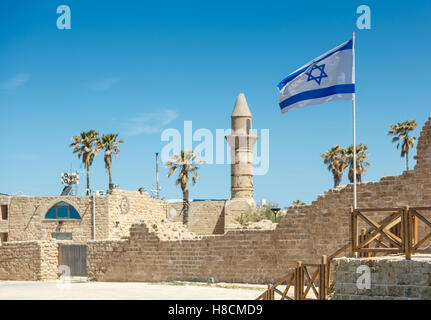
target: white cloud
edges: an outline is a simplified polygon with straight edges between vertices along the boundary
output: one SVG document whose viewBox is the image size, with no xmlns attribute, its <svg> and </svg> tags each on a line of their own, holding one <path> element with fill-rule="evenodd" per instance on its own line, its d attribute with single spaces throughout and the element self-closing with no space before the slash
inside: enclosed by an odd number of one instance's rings
<svg viewBox="0 0 431 320">
<path fill-rule="evenodd" d="M 7 90 L 14 89 L 20 86 L 26 82 L 30 79 L 30 75 L 31 74 L 23 72 L 25 73 L 20 73 L 16 75 L 10 79 L 0 84 L 0 88 Z"/>
<path fill-rule="evenodd" d="M 130 136 L 134 136 L 142 134 L 149 134 L 154 133 L 160 131 L 163 127 L 167 125 L 178 117 L 177 111 L 170 109 L 163 109 L 156 112 L 140 115 L 140 116 L 128 119 L 128 128 L 125 133 L 126 135 Z"/>
<path fill-rule="evenodd" d="M 106 79 L 101 79 L 88 84 L 87 87 L 95 91 L 104 91 L 108 90 L 115 84 L 120 80 L 117 78 L 104 78 Z"/>
</svg>

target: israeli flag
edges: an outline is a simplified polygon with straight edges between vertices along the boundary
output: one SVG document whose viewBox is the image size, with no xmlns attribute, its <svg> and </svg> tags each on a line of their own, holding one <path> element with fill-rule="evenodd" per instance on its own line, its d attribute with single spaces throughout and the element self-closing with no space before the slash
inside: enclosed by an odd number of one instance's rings
<svg viewBox="0 0 431 320">
<path fill-rule="evenodd" d="M 354 41 L 352 39 L 308 63 L 295 71 L 288 76 L 277 85 L 281 95 L 279 103 L 282 113 L 306 106 L 319 104 L 331 101 L 342 100 L 352 100 L 355 92 L 354 52 Z"/>
</svg>

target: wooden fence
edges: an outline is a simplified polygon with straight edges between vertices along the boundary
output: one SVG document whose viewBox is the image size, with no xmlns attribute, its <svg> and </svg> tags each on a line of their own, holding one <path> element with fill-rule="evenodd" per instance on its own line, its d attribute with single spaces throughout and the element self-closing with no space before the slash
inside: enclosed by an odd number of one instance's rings
<svg viewBox="0 0 431 320">
<path fill-rule="evenodd" d="M 257 298 L 257 300 L 325 300 L 327 296 L 334 292 L 335 283 L 331 278 L 331 263 L 333 259 L 349 249 L 351 243 L 348 243 L 329 256 L 322 256 L 320 264 L 315 264 L 298 262 L 296 267 L 290 270 L 287 275 L 273 285 L 268 285 L 268 289 Z M 290 287 L 294 290 L 293 298 L 288 295 Z"/>
<path fill-rule="evenodd" d="M 365 257 L 374 256 L 377 254 L 404 254 L 407 259 L 411 259 L 411 255 L 417 253 L 431 253 L 431 249 L 424 246 L 431 237 L 431 223 L 421 212 L 431 210 L 431 207 L 406 207 L 404 208 L 385 208 L 363 209 L 351 209 L 351 214 L 350 223 L 351 229 L 350 233 L 351 251 L 351 257 L 356 254 L 360 257 Z M 428 233 L 419 240 L 418 223 L 422 223 L 424 228 Z M 385 217 L 377 222 L 373 215 L 383 216 Z M 361 222 L 365 226 L 359 233 L 359 226 Z"/>
<path fill-rule="evenodd" d="M 431 223 L 421 212 L 431 210 L 431 207 L 406 207 L 402 208 L 384 208 L 350 209 L 350 242 L 342 247 L 329 256 L 322 256 L 320 264 L 313 264 L 298 262 L 296 268 L 291 269 L 287 275 L 273 285 L 269 284 L 267 290 L 260 295 L 256 300 L 324 300 L 334 292 L 335 283 L 331 278 L 331 261 L 350 248 L 350 256 L 369 257 L 379 254 L 405 254 L 406 259 L 411 259 L 411 255 L 417 253 L 431 253 L 431 248 L 424 245 L 431 239 Z M 422 222 L 423 229 L 430 232 L 419 238 L 418 226 Z M 293 299 L 289 294 L 290 287 L 294 290 Z M 385 217 L 378 222 L 375 217 Z M 361 223 L 364 227 L 359 231 Z"/>
</svg>

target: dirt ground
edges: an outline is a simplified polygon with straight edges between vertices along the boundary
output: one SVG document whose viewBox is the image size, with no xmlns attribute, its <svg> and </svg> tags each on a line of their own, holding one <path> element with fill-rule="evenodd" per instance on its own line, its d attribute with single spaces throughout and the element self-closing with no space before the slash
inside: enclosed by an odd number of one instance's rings
<svg viewBox="0 0 431 320">
<path fill-rule="evenodd" d="M 162 283 L 112 282 L 88 282 L 84 279 L 74 279 L 69 282 L 48 281 L 44 282 L 16 281 L 0 281 L 0 300 L 95 300 L 99 299 L 104 300 L 178 300 L 254 300 L 266 289 L 266 285 L 255 285 L 223 283 L 210 284 L 193 282 L 182 282 L 178 281 Z"/>
</svg>

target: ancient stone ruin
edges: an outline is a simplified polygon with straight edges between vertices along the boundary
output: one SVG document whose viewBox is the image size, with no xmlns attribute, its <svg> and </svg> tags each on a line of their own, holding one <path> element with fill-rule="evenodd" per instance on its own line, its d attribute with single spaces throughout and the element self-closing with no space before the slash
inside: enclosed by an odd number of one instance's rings
<svg viewBox="0 0 431 320">
<path fill-rule="evenodd" d="M 86 266 L 89 279 L 97 281 L 162 281 L 175 280 L 208 281 L 263 283 L 273 282 L 285 274 L 287 269 L 295 266 L 298 260 L 313 262 L 319 261 L 321 256 L 332 252 L 349 241 L 349 212 L 353 199 L 352 184 L 328 190 L 309 205 L 290 208 L 277 225 L 271 224 L 246 228 L 238 224 L 235 219 L 242 212 L 254 204 L 252 197 L 252 177 L 247 166 L 232 164 L 232 199 L 225 201 L 212 201 L 192 202 L 188 229 L 181 225 L 181 217 L 169 215 L 170 209 L 181 212 L 181 204 L 152 199 L 144 192 L 115 190 L 112 194 L 95 197 L 96 205 L 92 212 L 92 197 L 20 197 L 0 196 L 1 209 L 8 212 L 0 223 L 0 231 L 9 235 L 0 247 L 0 280 L 36 280 L 57 279 L 58 257 L 58 246 L 69 243 L 79 243 L 86 246 Z M 431 206 L 431 119 L 424 126 L 418 141 L 415 169 L 396 176 L 381 177 L 380 181 L 358 183 L 358 208 L 418 206 Z M 233 128 L 238 123 L 245 129 L 245 133 L 234 133 L 227 138 L 230 144 L 243 138 L 247 147 L 235 149 L 238 157 L 247 156 L 255 138 L 248 135 L 251 124 L 245 100 L 240 96 L 237 102 L 240 111 L 232 113 Z M 81 219 L 60 223 L 60 219 L 46 220 L 46 212 L 61 201 L 68 203 L 76 209 Z M 52 239 L 52 233 L 73 233 L 73 239 Z"/>
</svg>

